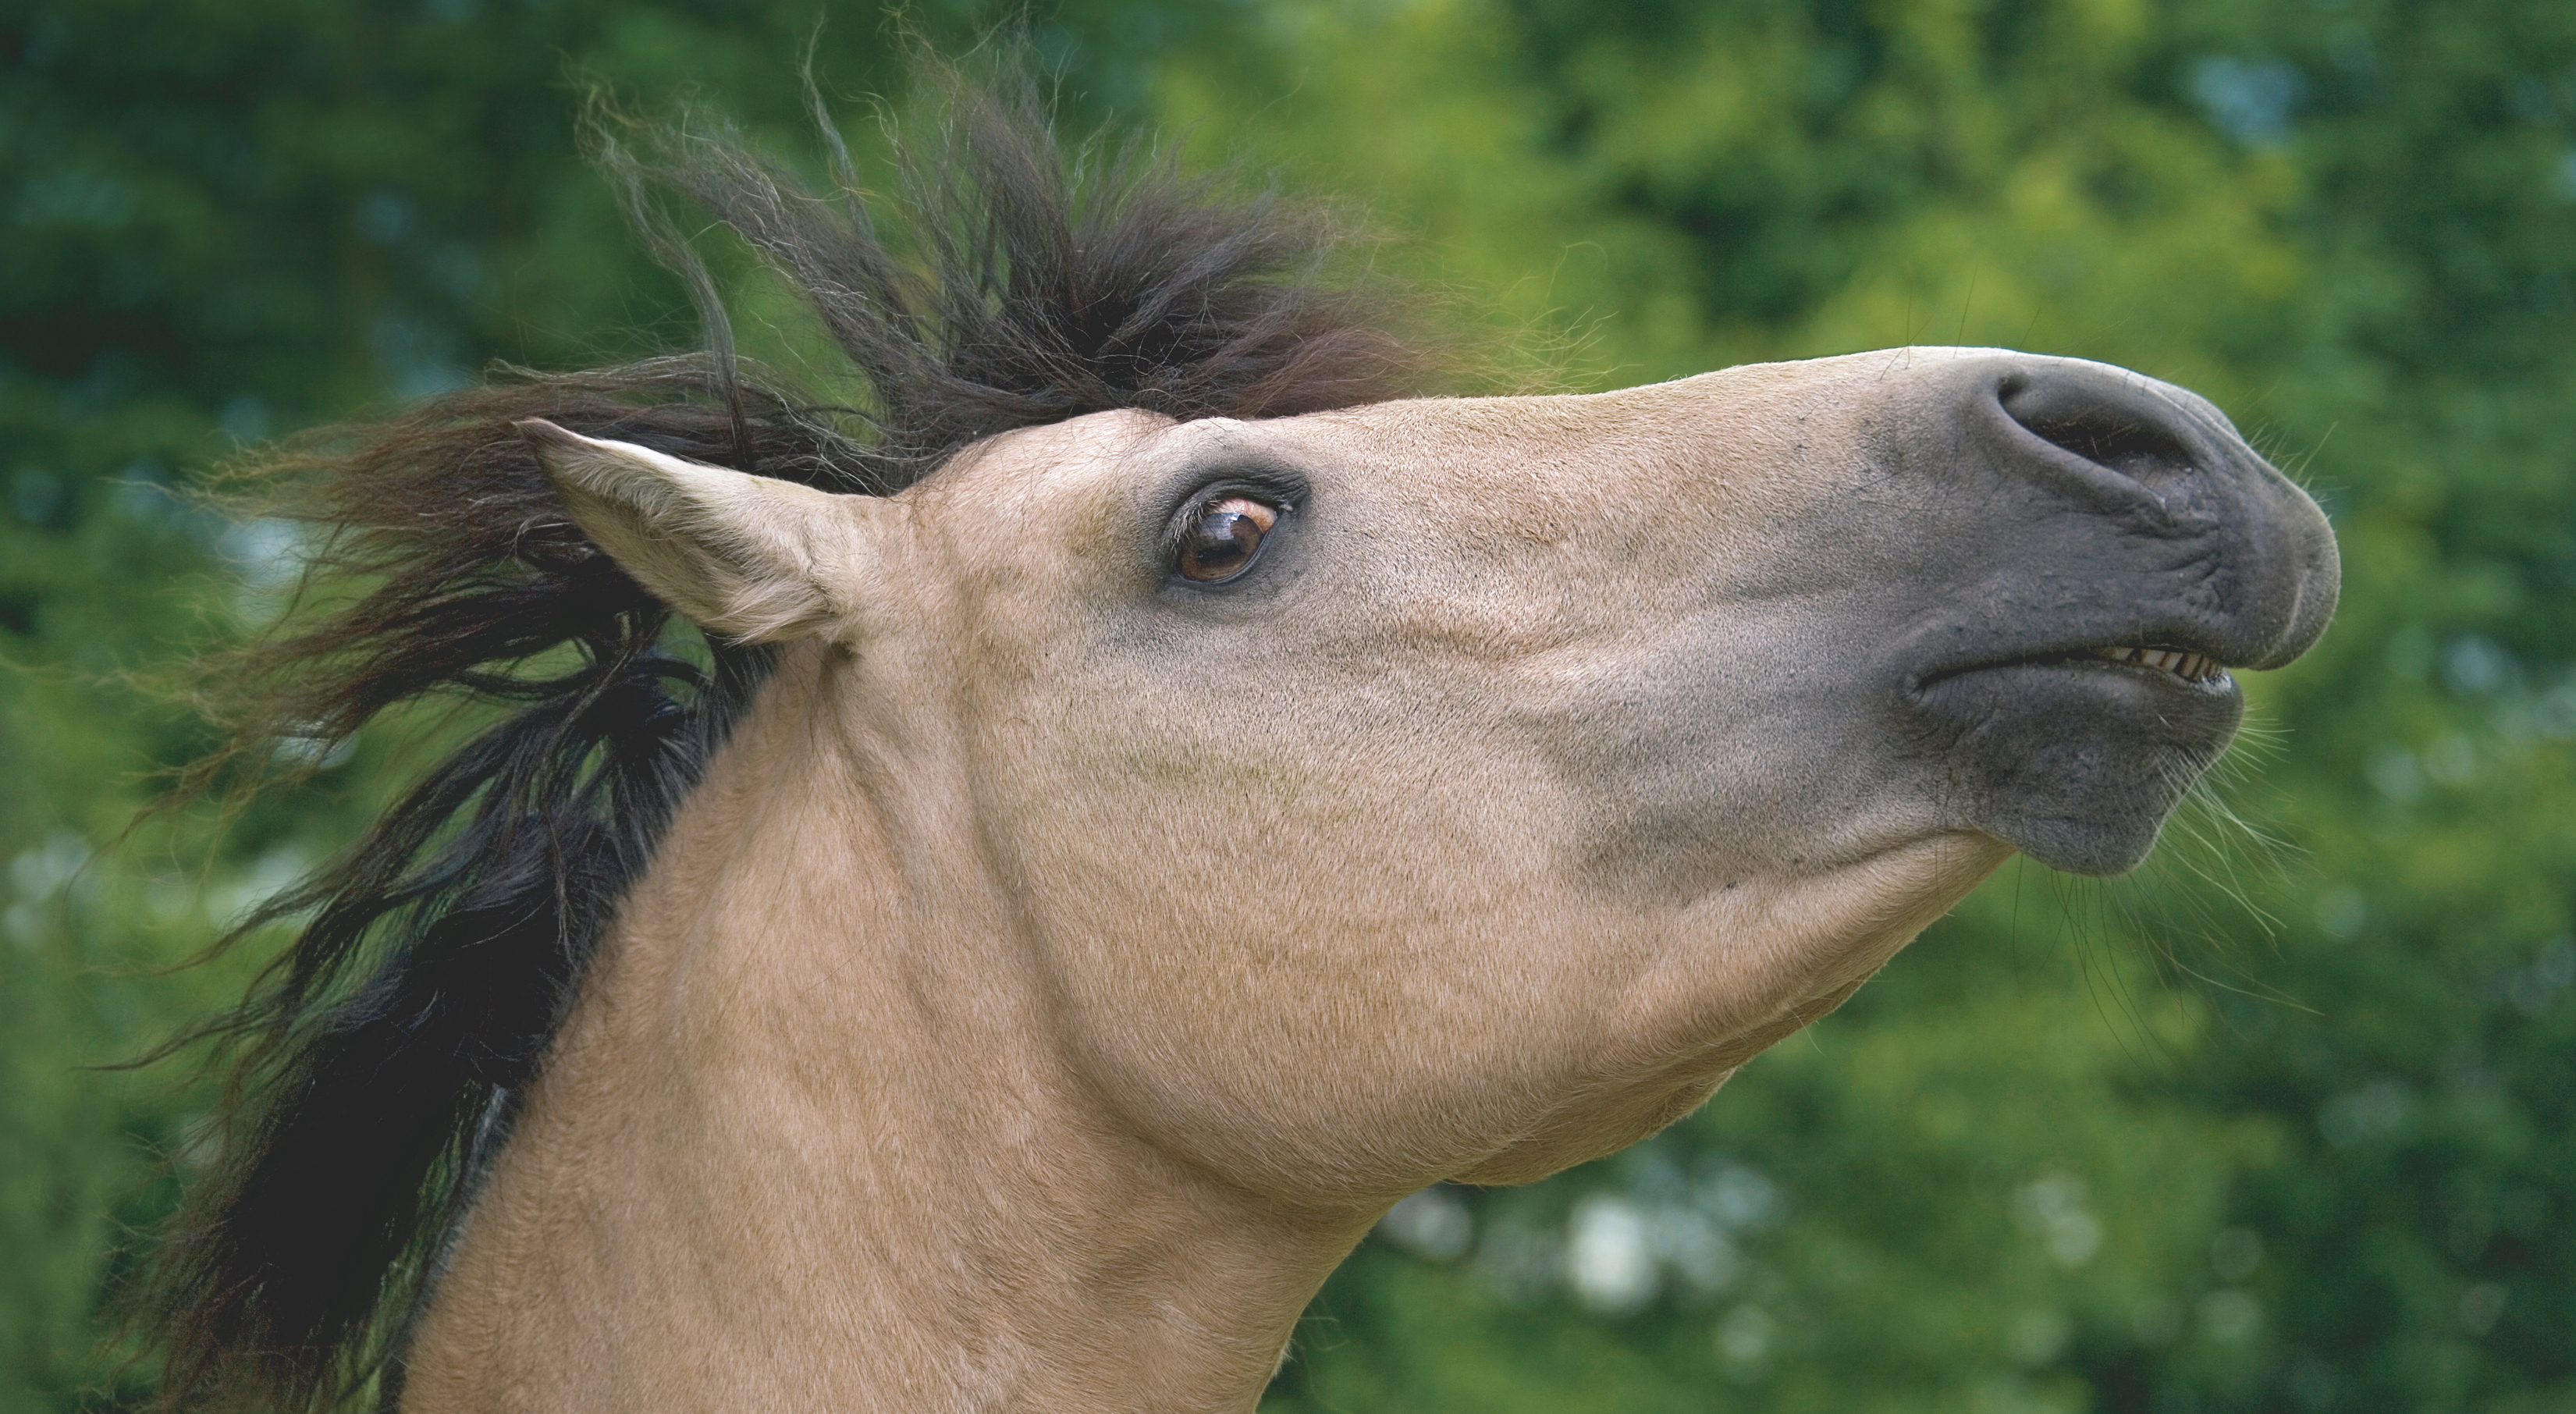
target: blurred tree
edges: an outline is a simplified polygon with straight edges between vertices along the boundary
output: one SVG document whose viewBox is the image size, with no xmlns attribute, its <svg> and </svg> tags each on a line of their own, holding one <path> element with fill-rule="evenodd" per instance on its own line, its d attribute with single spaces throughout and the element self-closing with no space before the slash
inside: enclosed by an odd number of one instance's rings
<svg viewBox="0 0 2576 1414">
<path fill-rule="evenodd" d="M 1081 118 L 1159 119 L 1194 151 L 1361 196 L 1412 240 L 1386 258 L 1496 298 L 1498 320 L 1574 340 L 1573 378 L 1591 387 L 1901 342 L 1988 342 L 2119 361 L 2209 392 L 2337 511 L 2348 562 L 2343 616 L 2317 655 L 2253 686 L 2264 725 L 2244 770 L 2137 881 L 2081 888 L 2016 865 L 1828 1022 L 1752 1065 L 1704 1113 L 1633 1153 L 1525 1190 L 1418 1197 L 1330 1285 L 1268 1407 L 1301 1410 L 2576 1410 L 2576 833 L 2567 741 L 2576 733 L 2576 341 L 2576 10 L 2548 2 L 1859 0 L 1272 0 L 1259 6 L 1071 0 L 1032 25 Z M 259 526 L 221 526 L 173 496 L 241 443 L 456 383 L 493 358 L 563 366 L 691 340 L 684 301 L 627 234 L 572 135 L 584 84 L 656 104 L 687 86 L 792 148 L 812 3 L 558 0 L 18 4 L 0 8 L 0 422 L 0 766 L 15 787 L 0 822 L 0 1413 L 131 1397 L 92 1342 L 120 1231 L 167 1206 L 151 1155 L 184 1148 L 190 1093 L 73 1068 L 131 1049 L 239 983 L 239 971 L 139 977 L 344 833 L 402 764 L 382 742 L 231 823 L 170 819 L 96 860 L 159 771 L 203 745 L 202 727 L 120 676 L 266 612 L 296 547 Z M 816 41 L 825 87 L 845 97 L 894 81 L 879 15 L 845 8 Z M 909 22 L 954 47 L 994 9 L 919 7 Z"/>
</svg>

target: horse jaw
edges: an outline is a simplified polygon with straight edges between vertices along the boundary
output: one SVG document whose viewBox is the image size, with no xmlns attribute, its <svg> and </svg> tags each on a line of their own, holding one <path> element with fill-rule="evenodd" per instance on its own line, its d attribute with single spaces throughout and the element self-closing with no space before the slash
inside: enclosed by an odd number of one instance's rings
<svg viewBox="0 0 2576 1414">
<path fill-rule="evenodd" d="M 1765 887 L 1739 888 L 1707 901 L 1682 932 L 1683 939 L 1746 937 L 1765 940 L 1759 952 L 1730 959 L 1725 987 L 1711 991 L 1712 961 L 1684 940 L 1637 980 L 1624 1022 L 1610 1028 L 1618 1052 L 1586 1066 L 1606 1079 L 1562 1105 L 1532 1131 L 1454 1175 L 1455 1181 L 1487 1185 L 1526 1183 L 1618 1151 L 1652 1135 L 1699 1108 L 1746 1060 L 1831 1012 L 2010 854 L 2009 847 L 1981 834 L 1938 836 L 1816 875 Z"/>
</svg>

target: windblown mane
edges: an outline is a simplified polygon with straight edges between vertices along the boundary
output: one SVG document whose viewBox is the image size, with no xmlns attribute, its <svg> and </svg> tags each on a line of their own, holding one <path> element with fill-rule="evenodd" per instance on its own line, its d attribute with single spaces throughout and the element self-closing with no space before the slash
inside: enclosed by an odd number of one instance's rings
<svg viewBox="0 0 2576 1414">
<path fill-rule="evenodd" d="M 343 606 L 221 665 L 238 712 L 230 759 L 259 761 L 283 742 L 339 741 L 396 705 L 443 697 L 501 709 L 497 720 L 428 770 L 344 855 L 267 903 L 223 945 L 280 921 L 306 920 L 240 1006 L 206 1023 L 225 1073 L 218 1156 L 174 1222 L 146 1291 L 167 1408 L 315 1409 L 399 1392 L 402 1342 L 442 1244 L 582 979 L 608 916 L 769 665 L 762 651 L 719 643 L 682 654 L 670 615 L 575 528 L 513 422 L 538 416 L 580 433 L 842 492 L 899 491 L 978 438 L 1101 410 L 1138 407 L 1178 417 L 1287 415 L 1420 392 L 1431 367 L 1390 325 L 1388 291 L 1335 273 L 1349 234 L 1330 214 L 1189 179 L 1139 146 L 1059 145 L 1032 84 L 1013 69 L 982 85 L 925 63 L 916 85 L 933 96 L 898 148 L 900 241 L 882 237 L 827 121 L 838 191 L 819 196 L 725 130 L 654 134 L 598 123 L 599 154 L 644 236 L 699 296 L 707 351 L 564 375 L 516 371 L 370 426 L 334 428 L 294 443 L 257 473 L 322 534 L 307 587 L 348 589 Z M 673 194 L 707 209 L 798 288 L 857 371 L 857 406 L 830 407 L 738 366 L 712 282 L 661 203 Z"/>
</svg>

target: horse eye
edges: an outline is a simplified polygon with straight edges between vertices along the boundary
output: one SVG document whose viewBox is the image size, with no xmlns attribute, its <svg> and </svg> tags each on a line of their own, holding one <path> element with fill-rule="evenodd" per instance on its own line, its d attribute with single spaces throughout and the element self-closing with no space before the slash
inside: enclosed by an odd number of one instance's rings
<svg viewBox="0 0 2576 1414">
<path fill-rule="evenodd" d="M 1244 572 L 1256 556 L 1264 536 L 1275 527 L 1280 513 L 1276 507 L 1237 495 L 1209 502 L 1197 511 L 1181 539 L 1176 563 L 1181 575 L 1196 582 L 1223 582 Z"/>
</svg>

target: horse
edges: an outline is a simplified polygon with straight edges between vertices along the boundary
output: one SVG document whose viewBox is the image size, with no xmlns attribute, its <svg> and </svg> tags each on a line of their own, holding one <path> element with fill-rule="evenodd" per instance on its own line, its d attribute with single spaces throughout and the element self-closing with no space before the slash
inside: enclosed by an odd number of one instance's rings
<svg viewBox="0 0 2576 1414">
<path fill-rule="evenodd" d="M 237 1009 L 210 1023 L 231 1065 L 216 1156 L 171 1230 L 152 1286 L 168 1407 L 615 1411 L 733 1408 L 1251 1410 L 1324 1278 L 1396 1201 L 1433 1183 L 1520 1184 L 1617 1151 L 1690 1114 L 1756 1053 L 1830 1011 L 2014 851 L 2079 875 L 2129 869 L 2241 721 L 2240 673 L 2288 664 L 2324 631 L 2339 578 L 2327 519 L 2205 400 L 2136 372 L 2008 350 L 1916 347 L 1761 365 L 1598 394 L 1445 392 L 1453 363 L 1385 281 L 1336 257 L 1352 236 L 1330 211 L 1187 177 L 1143 147 L 1062 144 L 1026 83 L 948 78 L 901 158 L 904 229 L 882 228 L 845 150 L 821 196 L 723 130 L 600 142 L 643 233 L 701 294 L 708 349 L 575 374 L 518 372 L 286 448 L 273 470 L 324 536 L 312 572 L 340 597 L 221 670 L 246 700 L 236 750 L 340 741 L 392 708 L 459 696 L 487 713 L 337 860 L 253 916 L 299 929 Z M 832 404 L 741 358 L 669 203 L 700 204 L 801 290 L 862 392 Z"/>
</svg>

